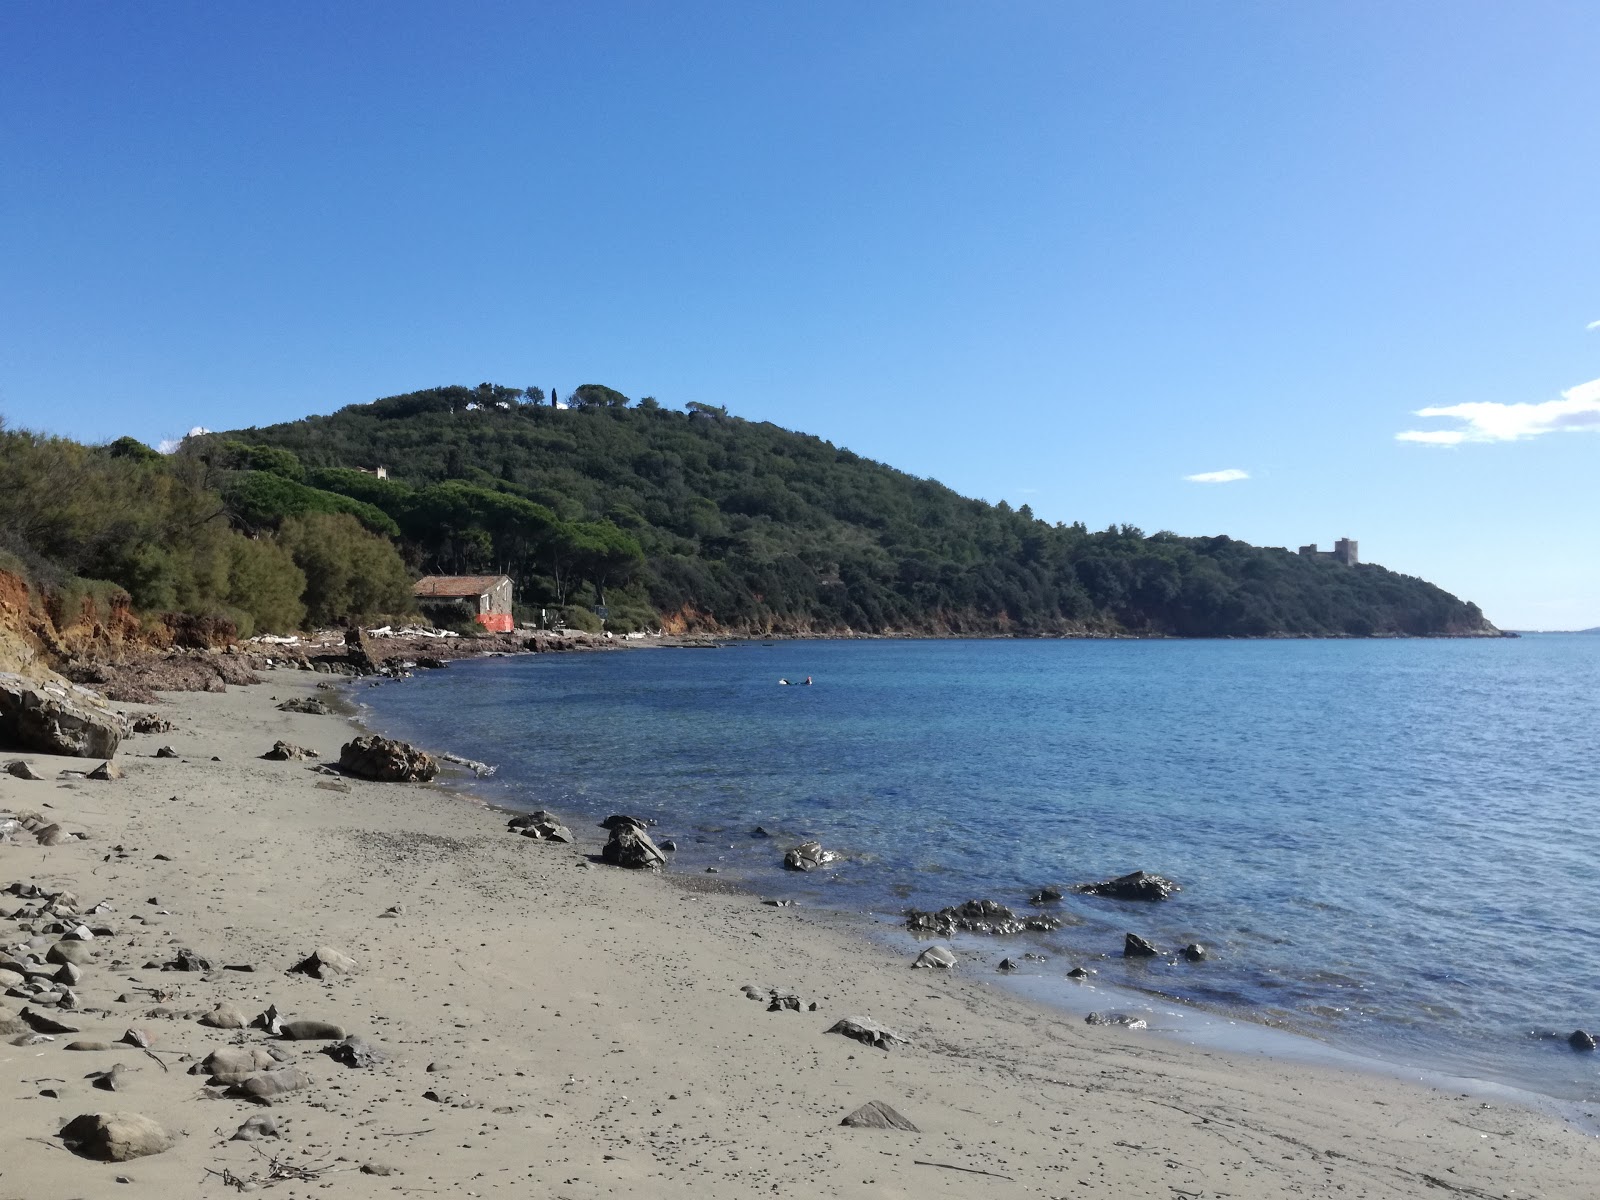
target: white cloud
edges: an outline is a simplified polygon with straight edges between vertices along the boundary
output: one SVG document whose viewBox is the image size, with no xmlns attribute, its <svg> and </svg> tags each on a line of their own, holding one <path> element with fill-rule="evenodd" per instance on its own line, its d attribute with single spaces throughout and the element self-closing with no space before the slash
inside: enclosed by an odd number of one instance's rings
<svg viewBox="0 0 1600 1200">
<path fill-rule="evenodd" d="M 1554 432 L 1600 431 L 1600 378 L 1576 386 L 1561 393 L 1561 399 L 1532 404 L 1518 403 L 1470 402 L 1452 406 L 1423 408 L 1414 415 L 1427 418 L 1447 418 L 1462 422 L 1456 429 L 1412 430 L 1395 434 L 1398 441 L 1451 447 L 1468 442 L 1500 442 L 1524 440 Z"/>
<path fill-rule="evenodd" d="M 1185 481 L 1199 483 L 1226 483 L 1250 479 L 1249 473 L 1243 470 L 1233 468 L 1221 470 L 1188 475 L 1183 477 Z"/>
<path fill-rule="evenodd" d="M 1589 323 L 1585 326 L 1586 331 L 1591 331 L 1600 330 L 1600 320 L 1596 320 Z"/>
<path fill-rule="evenodd" d="M 159 453 L 166 454 L 173 453 L 187 438 L 201 436 L 211 433 L 210 429 L 200 426 L 194 426 L 182 438 L 161 440 L 156 447 Z"/>
</svg>

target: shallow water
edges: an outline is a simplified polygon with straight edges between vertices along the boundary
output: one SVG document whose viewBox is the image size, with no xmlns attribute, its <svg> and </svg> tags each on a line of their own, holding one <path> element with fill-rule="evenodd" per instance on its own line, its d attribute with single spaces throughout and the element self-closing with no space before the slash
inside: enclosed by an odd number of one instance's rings
<svg viewBox="0 0 1600 1200">
<path fill-rule="evenodd" d="M 1073 884 L 1142 868 L 1175 877 L 1184 890 L 1165 904 L 1134 904 L 1073 895 L 1054 910 L 1074 924 L 994 949 L 1046 953 L 1033 994 L 1078 962 L 1098 968 L 1098 978 L 1292 1026 L 1357 1053 L 1579 1100 L 1600 1099 L 1600 1056 L 1570 1051 L 1566 1033 L 1600 1027 L 1600 900 L 1592 838 L 1600 800 L 1600 637 L 1550 635 L 1491 641 L 842 641 L 479 660 L 358 693 L 384 731 L 497 764 L 497 776 L 473 785 L 495 804 L 554 808 L 576 823 L 619 810 L 654 819 L 680 844 L 675 870 L 721 869 L 771 893 L 898 920 L 900 911 L 989 896 L 1019 908 L 1041 883 Z M 1125 963 L 1118 955 L 1128 929 L 1168 948 L 1199 940 L 1213 955 L 1205 964 Z M 810 836 L 851 856 L 825 873 L 801 876 L 778 869 L 782 849 Z M 815 687 L 780 687 L 776 680 L 809 676 Z"/>
</svg>

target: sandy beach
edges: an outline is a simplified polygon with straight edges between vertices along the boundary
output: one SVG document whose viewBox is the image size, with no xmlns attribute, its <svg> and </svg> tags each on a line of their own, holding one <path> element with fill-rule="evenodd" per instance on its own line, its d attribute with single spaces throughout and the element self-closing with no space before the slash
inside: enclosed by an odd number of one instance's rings
<svg viewBox="0 0 1600 1200">
<path fill-rule="evenodd" d="M 261 685 L 170 697 L 156 709 L 175 729 L 128 739 L 117 757 L 123 780 L 57 779 L 93 762 L 23 754 L 45 781 L 0 776 L 0 810 L 39 812 L 86 837 L 51 846 L 0 845 L 0 883 L 71 891 L 107 932 L 90 940 L 75 1012 L 34 1008 L 75 1030 L 29 1046 L 0 1039 L 0 1200 L 218 1196 L 259 1189 L 277 1196 L 502 1196 L 1181 1197 L 1378 1196 L 1579 1197 L 1593 1194 L 1600 1145 L 1545 1113 L 1377 1076 L 1192 1048 L 1122 1028 L 1092 1026 L 1010 995 L 973 972 L 910 971 L 908 957 L 869 942 L 821 914 L 594 863 L 605 832 L 573 824 L 577 847 L 509 835 L 503 815 L 441 787 L 332 779 L 307 763 L 259 758 L 279 738 L 334 759 L 353 730 L 345 718 L 278 712 L 276 702 L 316 692 L 309 673 L 275 672 Z M 189 1069 L 220 1047 L 273 1045 L 310 1081 L 268 1107 L 230 1094 Z M 109 1110 L 147 1115 L 173 1136 L 170 1150 L 120 1164 L 71 1154 L 56 1135 L 73 1116 Z M 334 1023 L 369 1042 L 379 1060 L 352 1068 L 321 1052 L 331 1041 L 283 1041 L 259 1029 L 208 1028 L 195 1018 L 220 1006 Z M 888 1052 L 826 1031 L 848 1015 L 874 1019 L 908 1039 Z M 870 1100 L 891 1105 L 918 1130 L 841 1127 L 841 1119 Z M 288 970 L 322 946 L 350 957 L 354 969 L 320 980 Z M 0 939 L 9 952 L 45 921 L 4 919 Z M 242 1122 L 266 1114 L 280 1137 L 232 1141 Z M 798 995 L 799 1012 L 751 1000 L 745 986 Z M 120 1063 L 125 1069 L 114 1094 L 86 1078 Z M 0 918 L 40 903 L 3 891 Z M 212 969 L 162 970 L 189 950 Z M 129 1029 L 146 1031 L 151 1053 L 119 1041 Z M 110 1049 L 68 1051 L 71 1041 L 108 1042 Z M 0 1021 L 29 1004 L 8 997 Z"/>
</svg>

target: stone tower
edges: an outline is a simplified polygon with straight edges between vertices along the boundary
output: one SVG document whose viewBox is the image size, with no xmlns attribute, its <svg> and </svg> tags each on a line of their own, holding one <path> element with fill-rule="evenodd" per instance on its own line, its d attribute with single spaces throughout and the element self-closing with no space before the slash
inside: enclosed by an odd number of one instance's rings
<svg viewBox="0 0 1600 1200">
<path fill-rule="evenodd" d="M 1333 557 L 1345 566 L 1353 567 L 1359 563 L 1358 544 L 1355 540 L 1344 538 L 1336 540 L 1333 552 Z"/>
</svg>

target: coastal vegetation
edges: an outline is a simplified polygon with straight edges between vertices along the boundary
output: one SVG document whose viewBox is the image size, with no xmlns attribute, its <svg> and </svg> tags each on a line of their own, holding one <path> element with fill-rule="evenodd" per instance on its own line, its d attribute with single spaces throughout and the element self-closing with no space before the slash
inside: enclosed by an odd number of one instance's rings
<svg viewBox="0 0 1600 1200">
<path fill-rule="evenodd" d="M 45 586 L 90 579 L 125 590 L 135 610 L 222 614 L 246 631 L 369 619 L 411 608 L 407 578 L 424 573 L 511 575 L 523 617 L 560 614 L 574 624 L 599 625 L 590 607 L 606 606 L 608 627 L 803 632 L 1352 636 L 1465 634 L 1489 630 L 1478 608 L 1424 581 L 1369 564 L 1352 567 L 1231 539 L 1045 522 L 1024 506 L 978 501 L 813 437 L 695 403 L 680 411 L 600 385 L 583 385 L 558 407 L 539 389 L 488 385 L 431 388 L 277 425 L 192 437 L 167 456 L 126 437 L 100 447 L 0 428 L 0 548 Z"/>
</svg>

